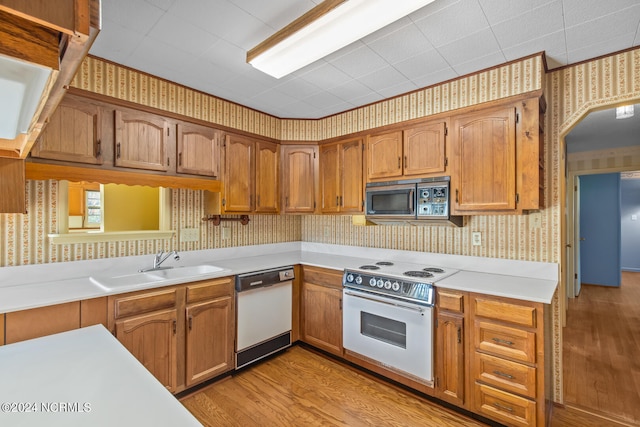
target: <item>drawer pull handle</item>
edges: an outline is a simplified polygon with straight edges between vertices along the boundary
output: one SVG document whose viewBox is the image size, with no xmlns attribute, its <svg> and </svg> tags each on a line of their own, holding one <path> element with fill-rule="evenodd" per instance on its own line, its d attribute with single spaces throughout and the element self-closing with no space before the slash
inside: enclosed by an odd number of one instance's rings
<svg viewBox="0 0 640 427">
<path fill-rule="evenodd" d="M 510 407 L 502 405 L 499 403 L 496 402 L 493 404 L 497 409 L 505 411 L 512 413 L 514 412 L 514 409 Z"/>
<path fill-rule="evenodd" d="M 494 337 L 495 338 L 492 338 L 493 341 L 499 344 L 504 344 L 509 346 L 513 346 L 515 343 L 511 341 L 506 340 Z"/>
<path fill-rule="evenodd" d="M 515 378 L 514 376 L 500 371 L 494 370 L 493 373 L 498 376 L 509 379 L 513 379 Z"/>
</svg>

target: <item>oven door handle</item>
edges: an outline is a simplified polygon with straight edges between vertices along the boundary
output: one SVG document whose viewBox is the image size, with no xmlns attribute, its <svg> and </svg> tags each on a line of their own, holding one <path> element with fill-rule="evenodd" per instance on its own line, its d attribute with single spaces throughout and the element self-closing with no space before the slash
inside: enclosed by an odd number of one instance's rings
<svg viewBox="0 0 640 427">
<path fill-rule="evenodd" d="M 387 300 L 383 300 L 350 292 L 345 290 L 345 294 L 348 295 L 359 298 L 388 305 L 390 305 L 409 310 L 415 311 L 421 314 L 423 314 L 427 309 L 417 306 L 410 306 L 394 302 L 391 302 Z"/>
</svg>

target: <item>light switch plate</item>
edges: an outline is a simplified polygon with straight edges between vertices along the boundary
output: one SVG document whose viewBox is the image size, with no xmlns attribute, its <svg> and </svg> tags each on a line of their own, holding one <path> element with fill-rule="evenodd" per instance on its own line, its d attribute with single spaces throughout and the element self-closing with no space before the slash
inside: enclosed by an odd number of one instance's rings
<svg viewBox="0 0 640 427">
<path fill-rule="evenodd" d="M 184 228 L 180 230 L 180 242 L 193 242 L 198 241 L 199 237 L 199 229 L 197 228 Z"/>
<path fill-rule="evenodd" d="M 482 242 L 481 232 L 472 232 L 472 245 L 475 246 L 481 246 Z"/>
</svg>

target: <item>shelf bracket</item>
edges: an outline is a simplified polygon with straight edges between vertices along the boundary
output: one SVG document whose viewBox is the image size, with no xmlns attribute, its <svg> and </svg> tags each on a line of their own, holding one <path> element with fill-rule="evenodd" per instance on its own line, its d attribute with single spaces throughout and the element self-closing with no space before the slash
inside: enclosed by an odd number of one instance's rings
<svg viewBox="0 0 640 427">
<path fill-rule="evenodd" d="M 248 215 L 241 215 L 238 217 L 224 217 L 220 215 L 208 215 L 204 217 L 203 216 L 202 221 L 209 221 L 215 226 L 219 226 L 222 221 L 239 221 L 242 225 L 246 225 L 249 223 L 250 219 Z"/>
</svg>

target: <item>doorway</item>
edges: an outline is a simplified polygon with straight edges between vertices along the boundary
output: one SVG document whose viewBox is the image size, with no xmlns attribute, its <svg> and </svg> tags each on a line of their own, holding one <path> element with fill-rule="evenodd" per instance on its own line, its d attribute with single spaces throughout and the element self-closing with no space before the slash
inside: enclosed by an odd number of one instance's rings
<svg viewBox="0 0 640 427">
<path fill-rule="evenodd" d="M 567 179 L 566 228 L 567 232 L 566 323 L 563 332 L 563 387 L 565 404 L 612 419 L 640 425 L 640 410 L 636 409 L 640 386 L 640 373 L 636 356 L 640 350 L 640 332 L 636 326 L 640 299 L 640 273 L 622 271 L 622 243 L 626 232 L 620 232 L 622 208 L 612 195 L 620 191 L 620 173 L 640 168 L 640 147 L 636 138 L 640 125 L 628 122 L 624 131 L 615 131 L 605 126 L 590 126 L 586 134 L 579 123 L 565 138 L 567 153 Z M 596 202 L 583 203 L 589 192 L 582 191 L 591 179 L 601 179 L 608 175 L 612 186 L 595 191 Z M 585 233 L 587 229 L 599 229 L 609 229 L 601 236 L 610 246 L 595 243 L 591 249 L 594 255 L 585 255 L 583 250 L 597 238 Z M 594 278 L 583 268 L 587 264 L 587 268 L 607 266 L 609 277 L 605 279 Z M 614 226 L 603 224 L 603 211 L 616 220 Z M 612 123 L 616 124 L 614 110 L 596 112 L 611 115 Z M 594 219 L 587 219 L 590 213 L 599 213 Z M 613 204 L 619 209 L 610 209 Z"/>
</svg>

